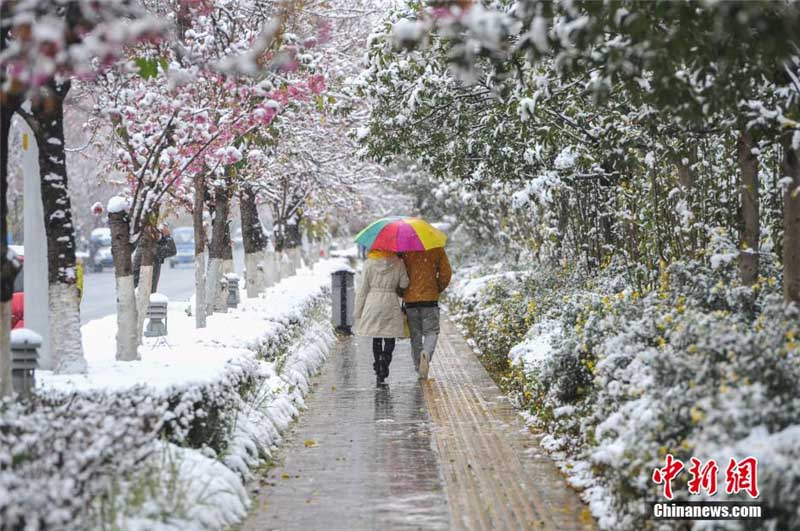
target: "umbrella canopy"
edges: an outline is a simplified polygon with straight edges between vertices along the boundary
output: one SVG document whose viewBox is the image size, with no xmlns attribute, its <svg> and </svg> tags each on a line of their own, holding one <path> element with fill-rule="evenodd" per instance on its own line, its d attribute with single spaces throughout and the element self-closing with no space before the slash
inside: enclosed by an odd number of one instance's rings
<svg viewBox="0 0 800 531">
<path fill-rule="evenodd" d="M 355 242 L 371 250 L 383 250 L 395 252 L 422 251 L 438 247 L 444 247 L 447 237 L 443 232 L 437 229 L 424 220 L 419 218 L 395 216 L 379 219 L 368 226 L 355 237 Z"/>
</svg>

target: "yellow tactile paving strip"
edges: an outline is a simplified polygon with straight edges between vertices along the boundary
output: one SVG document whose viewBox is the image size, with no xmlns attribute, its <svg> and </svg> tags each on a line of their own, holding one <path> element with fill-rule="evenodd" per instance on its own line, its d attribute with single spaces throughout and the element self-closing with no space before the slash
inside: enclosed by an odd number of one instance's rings
<svg viewBox="0 0 800 531">
<path fill-rule="evenodd" d="M 568 485 L 553 463 L 538 448 L 538 438 L 527 429 L 522 419 L 511 406 L 450 321 L 443 316 L 439 341 L 434 357 L 429 381 L 424 384 L 424 394 L 434 426 L 434 437 L 444 475 L 452 525 L 457 529 L 473 530 L 528 529 L 557 530 L 592 530 L 596 527 L 580 497 Z"/>
</svg>

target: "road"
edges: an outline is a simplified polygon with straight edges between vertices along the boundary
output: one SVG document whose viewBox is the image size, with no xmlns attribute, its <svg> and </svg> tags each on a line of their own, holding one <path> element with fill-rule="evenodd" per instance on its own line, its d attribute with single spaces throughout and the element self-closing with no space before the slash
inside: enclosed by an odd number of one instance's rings
<svg viewBox="0 0 800 531">
<path fill-rule="evenodd" d="M 106 269 L 101 273 L 86 272 L 84 279 L 84 293 L 81 305 L 81 322 L 84 324 L 90 321 L 107 315 L 116 313 L 116 298 L 114 274 L 113 269 Z M 171 301 L 188 301 L 194 293 L 194 265 L 178 265 L 172 270 L 166 262 L 162 267 L 158 291 L 169 297 Z M 237 273 L 241 276 L 243 268 L 243 251 L 239 248 L 234 248 L 234 262 Z"/>
</svg>

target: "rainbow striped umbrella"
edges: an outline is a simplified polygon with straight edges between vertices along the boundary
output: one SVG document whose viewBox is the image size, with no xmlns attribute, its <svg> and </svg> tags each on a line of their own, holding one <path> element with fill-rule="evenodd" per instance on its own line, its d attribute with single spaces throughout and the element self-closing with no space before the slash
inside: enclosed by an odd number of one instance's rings
<svg viewBox="0 0 800 531">
<path fill-rule="evenodd" d="M 445 246 L 447 235 L 434 227 L 424 220 L 419 218 L 394 216 L 380 219 L 370 224 L 356 236 L 355 242 L 371 250 L 382 250 L 396 252 L 421 251 Z"/>
</svg>

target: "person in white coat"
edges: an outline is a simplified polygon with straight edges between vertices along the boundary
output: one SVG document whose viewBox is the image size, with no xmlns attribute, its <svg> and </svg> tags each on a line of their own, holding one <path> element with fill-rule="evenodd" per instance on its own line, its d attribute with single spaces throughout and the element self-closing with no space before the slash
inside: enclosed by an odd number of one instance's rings
<svg viewBox="0 0 800 531">
<path fill-rule="evenodd" d="M 356 334 L 360 336 L 373 337 L 374 368 L 379 386 L 383 384 L 388 375 L 396 338 L 404 336 L 404 323 L 400 300 L 403 290 L 409 286 L 409 280 L 404 263 L 395 253 L 383 251 L 370 251 L 364 265 L 355 304 Z"/>
</svg>

